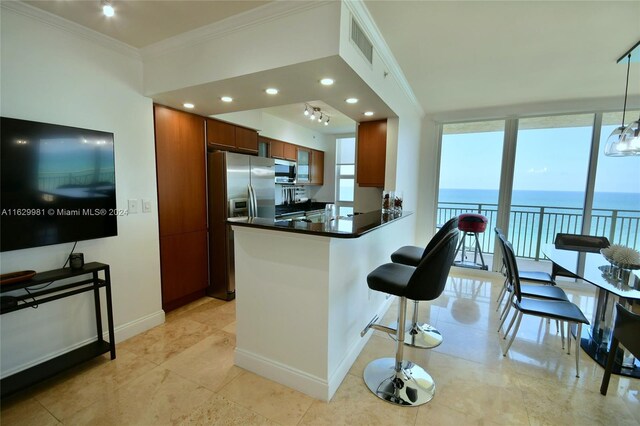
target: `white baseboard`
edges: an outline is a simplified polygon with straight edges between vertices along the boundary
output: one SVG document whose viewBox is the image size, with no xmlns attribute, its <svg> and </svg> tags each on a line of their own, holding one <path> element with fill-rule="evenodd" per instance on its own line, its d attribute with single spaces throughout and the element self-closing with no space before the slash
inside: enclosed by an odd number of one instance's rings
<svg viewBox="0 0 640 426">
<path fill-rule="evenodd" d="M 304 393 L 314 398 L 325 401 L 329 400 L 328 392 L 329 386 L 328 382 L 318 377 L 290 367 L 283 364 L 263 357 L 254 353 L 239 348 L 235 348 L 235 364 L 240 367 L 266 378 L 274 381 Z"/>
<path fill-rule="evenodd" d="M 125 340 L 159 325 L 163 324 L 165 321 L 165 313 L 162 309 L 153 313 L 116 327 L 114 331 L 116 343 L 119 343 Z M 108 332 L 103 334 L 105 339 L 108 340 Z"/>
<path fill-rule="evenodd" d="M 114 328 L 115 337 L 116 343 L 118 343 L 163 323 L 165 320 L 165 312 L 161 310 L 151 314 Z M 42 363 L 79 348 L 96 340 L 96 338 L 92 337 L 79 342 L 51 353 L 46 354 L 34 360 L 22 364 L 8 370 L 2 372 L 1 377 L 4 378 Z M 103 339 L 109 341 L 108 329 L 103 334 Z M 106 320 L 103 323 L 103 331 L 106 326 Z"/>
<path fill-rule="evenodd" d="M 256 354 L 236 347 L 235 352 L 235 364 L 240 367 L 266 378 L 301 392 L 312 397 L 326 402 L 330 401 L 355 361 L 373 333 L 369 332 L 364 337 L 359 339 L 354 343 L 336 369 L 327 380 L 310 374 Z M 389 297 L 384 303 L 377 314 L 381 319 L 395 299 Z"/>
</svg>

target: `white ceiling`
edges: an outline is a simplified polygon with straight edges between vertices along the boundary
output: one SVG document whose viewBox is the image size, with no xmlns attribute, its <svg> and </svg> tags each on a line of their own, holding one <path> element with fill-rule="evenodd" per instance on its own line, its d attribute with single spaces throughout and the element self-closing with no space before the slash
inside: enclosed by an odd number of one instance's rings
<svg viewBox="0 0 640 426">
<path fill-rule="evenodd" d="M 473 111 L 491 108 L 559 101 L 579 101 L 600 98 L 613 98 L 622 105 L 626 67 L 615 63 L 618 57 L 640 40 L 640 1 L 518 1 L 504 2 L 482 1 L 426 1 L 365 0 L 366 5 L 425 111 L 437 117 L 446 117 L 451 111 Z M 117 16 L 108 19 L 100 15 L 100 1 L 66 0 L 26 1 L 30 4 L 108 35 L 134 47 L 144 47 L 193 28 L 212 23 L 266 4 L 262 1 L 147 1 L 113 0 Z M 306 99 L 296 99 L 295 94 L 266 102 L 262 106 L 271 108 L 283 103 L 297 106 L 275 108 L 271 113 L 286 119 L 295 120 L 294 116 L 287 118 L 287 110 L 293 114 Z M 640 64 L 632 64 L 629 92 L 631 96 L 630 106 L 640 98 Z M 313 96 L 309 99 L 323 99 L 335 107 L 344 108 L 340 103 L 329 102 L 325 97 Z M 349 116 L 356 121 L 361 111 L 355 111 Z"/>
</svg>

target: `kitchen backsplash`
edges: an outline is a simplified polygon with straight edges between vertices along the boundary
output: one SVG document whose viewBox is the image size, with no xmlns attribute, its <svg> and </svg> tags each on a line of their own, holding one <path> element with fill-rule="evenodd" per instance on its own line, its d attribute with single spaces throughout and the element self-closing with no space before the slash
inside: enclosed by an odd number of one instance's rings
<svg viewBox="0 0 640 426">
<path fill-rule="evenodd" d="M 309 192 L 309 188 L 306 186 L 288 185 L 276 184 L 275 191 L 275 204 L 280 205 L 291 200 L 294 202 L 300 202 L 308 200 L 310 197 Z"/>
</svg>

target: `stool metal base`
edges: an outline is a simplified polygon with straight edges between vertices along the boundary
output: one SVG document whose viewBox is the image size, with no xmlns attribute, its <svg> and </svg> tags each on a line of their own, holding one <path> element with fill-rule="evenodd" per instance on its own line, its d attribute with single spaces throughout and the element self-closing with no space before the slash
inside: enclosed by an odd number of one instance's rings
<svg viewBox="0 0 640 426">
<path fill-rule="evenodd" d="M 405 326 L 406 333 L 405 331 L 404 345 L 422 349 L 431 349 L 440 345 L 443 340 L 441 333 L 434 327 L 425 323 L 414 324 L 408 321 Z M 392 328 L 397 329 L 397 321 L 389 325 Z M 389 334 L 392 339 L 396 340 L 396 335 Z"/>
<path fill-rule="evenodd" d="M 393 358 L 380 358 L 369 363 L 364 371 L 364 380 L 369 389 L 379 398 L 396 405 L 409 406 L 418 406 L 429 402 L 433 397 L 435 393 L 435 384 L 431 376 L 421 367 L 405 359 L 402 363 L 402 367 L 400 372 L 395 371 L 396 360 Z"/>
</svg>

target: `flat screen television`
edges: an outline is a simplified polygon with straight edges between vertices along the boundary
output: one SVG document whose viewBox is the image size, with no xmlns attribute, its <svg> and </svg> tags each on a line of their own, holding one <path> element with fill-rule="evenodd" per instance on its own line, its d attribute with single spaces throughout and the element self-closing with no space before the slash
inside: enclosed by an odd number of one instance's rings
<svg viewBox="0 0 640 426">
<path fill-rule="evenodd" d="M 30 121 L 1 117 L 0 174 L 0 252 L 113 236 L 117 235 L 114 138 L 112 133 Z"/>
</svg>

